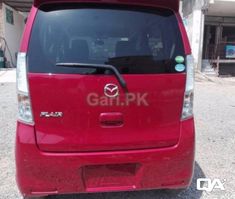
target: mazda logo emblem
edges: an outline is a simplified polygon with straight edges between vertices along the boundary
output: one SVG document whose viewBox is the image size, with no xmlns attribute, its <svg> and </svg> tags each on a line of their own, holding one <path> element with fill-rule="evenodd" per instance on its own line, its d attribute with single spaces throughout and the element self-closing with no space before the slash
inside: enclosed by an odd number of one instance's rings
<svg viewBox="0 0 235 199">
<path fill-rule="evenodd" d="M 114 98 L 118 96 L 119 94 L 119 89 L 117 85 L 113 84 L 107 84 L 106 86 L 105 84 L 104 91 L 105 96 L 109 97 L 110 98 Z"/>
</svg>

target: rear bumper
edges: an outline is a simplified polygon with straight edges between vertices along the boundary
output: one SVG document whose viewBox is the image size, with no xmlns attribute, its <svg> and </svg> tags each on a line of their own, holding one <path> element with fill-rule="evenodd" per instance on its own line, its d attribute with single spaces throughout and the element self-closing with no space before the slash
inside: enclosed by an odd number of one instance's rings
<svg viewBox="0 0 235 199">
<path fill-rule="evenodd" d="M 17 127 L 16 146 L 16 175 L 18 186 L 22 194 L 27 196 L 74 193 L 89 192 L 124 191 L 130 190 L 159 189 L 171 188 L 173 189 L 184 188 L 190 185 L 193 173 L 195 144 L 194 122 L 193 119 L 181 122 L 181 136 L 179 142 L 176 146 L 167 148 L 125 151 L 109 152 L 81 153 L 46 153 L 39 150 L 35 142 L 35 136 L 33 127 L 18 123 Z M 120 165 L 120 168 L 127 165 L 131 166 L 130 171 L 119 171 L 118 175 L 115 169 L 108 169 L 107 165 Z M 105 165 L 107 166 L 97 166 L 99 165 Z"/>
</svg>

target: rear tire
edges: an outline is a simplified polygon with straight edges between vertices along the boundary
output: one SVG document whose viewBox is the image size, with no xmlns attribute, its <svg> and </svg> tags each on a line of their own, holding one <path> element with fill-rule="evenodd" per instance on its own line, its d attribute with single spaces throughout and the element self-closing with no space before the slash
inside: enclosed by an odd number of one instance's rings
<svg viewBox="0 0 235 199">
<path fill-rule="evenodd" d="M 46 199 L 46 197 L 32 197 L 24 196 L 23 199 Z"/>
</svg>

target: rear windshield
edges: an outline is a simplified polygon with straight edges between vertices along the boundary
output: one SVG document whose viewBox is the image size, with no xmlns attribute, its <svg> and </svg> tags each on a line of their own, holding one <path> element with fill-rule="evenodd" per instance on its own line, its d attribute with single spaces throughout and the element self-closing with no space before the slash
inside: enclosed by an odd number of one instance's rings
<svg viewBox="0 0 235 199">
<path fill-rule="evenodd" d="M 185 57 L 183 44 L 176 17 L 172 11 L 165 9 L 154 9 L 144 8 L 100 6 L 99 7 L 70 5 L 53 6 L 53 9 L 47 7 L 39 9 L 34 24 L 29 45 L 28 60 L 29 72 L 40 73 L 88 74 L 106 74 L 105 70 L 86 68 L 72 68 L 55 66 L 58 63 L 72 63 L 103 64 L 112 65 L 117 68 L 121 74 L 149 74 L 172 73 L 178 73 L 176 70 L 176 64 L 175 57 L 180 56 Z"/>
</svg>

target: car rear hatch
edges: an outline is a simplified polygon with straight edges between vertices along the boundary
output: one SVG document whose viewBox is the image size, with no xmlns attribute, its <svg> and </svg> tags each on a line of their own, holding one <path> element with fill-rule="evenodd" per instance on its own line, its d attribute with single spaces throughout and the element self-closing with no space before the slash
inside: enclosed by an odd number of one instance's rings
<svg viewBox="0 0 235 199">
<path fill-rule="evenodd" d="M 180 136 L 180 124 L 186 80 L 184 60 L 185 52 L 177 18 L 172 10 L 164 8 L 155 8 L 123 5 L 115 6 L 108 4 L 68 4 L 60 4 L 44 5 L 39 8 L 32 30 L 27 56 L 29 85 L 33 114 L 35 123 L 36 142 L 41 150 L 51 152 L 75 152 L 125 150 L 169 147 L 177 144 Z M 116 74 L 113 68 L 117 69 Z M 123 79 L 124 83 L 118 79 Z"/>
</svg>

